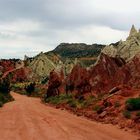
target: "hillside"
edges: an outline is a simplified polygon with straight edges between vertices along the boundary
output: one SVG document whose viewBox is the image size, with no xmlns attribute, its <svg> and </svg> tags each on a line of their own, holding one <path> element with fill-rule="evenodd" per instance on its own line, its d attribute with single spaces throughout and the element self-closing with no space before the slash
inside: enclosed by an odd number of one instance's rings
<svg viewBox="0 0 140 140">
<path fill-rule="evenodd" d="M 47 77 L 52 70 L 54 69 L 60 71 L 62 67 L 66 75 L 71 72 L 72 68 L 78 63 L 85 67 L 88 67 L 96 62 L 98 56 L 101 52 L 101 51 L 105 46 L 106 45 L 101 45 L 95 44 L 91 45 L 87 45 L 83 43 L 71 43 L 73 44 L 66 43 L 62 43 L 59 45 L 52 51 L 44 53 L 42 52 L 36 56 L 32 58 L 25 57 L 25 63 L 32 69 L 34 73 L 37 77 L 42 78 Z"/>
<path fill-rule="evenodd" d="M 101 51 L 105 46 L 106 45 L 95 44 L 89 45 L 82 43 L 62 43 L 56 47 L 53 51 L 47 52 L 44 54 L 49 55 L 51 54 L 58 55 L 61 60 L 62 61 L 67 63 L 68 60 L 69 62 L 69 60 L 74 62 L 74 61 L 76 58 L 79 62 L 80 63 L 85 67 L 87 67 L 95 63 L 97 59 L 97 57 L 100 53 Z"/>
<path fill-rule="evenodd" d="M 82 43 L 70 43 L 72 44 L 66 43 L 62 43 L 56 47 L 53 51 L 55 53 L 59 54 L 61 57 L 66 58 L 74 58 L 89 57 L 98 56 L 101 50 L 102 49 L 106 46 L 105 45 L 101 45 L 95 44 L 89 45 Z"/>
<path fill-rule="evenodd" d="M 36 75 L 42 78 L 43 77 L 48 76 L 51 71 L 56 68 L 55 64 L 49 59 L 48 58 L 44 53 L 41 53 L 37 56 L 36 56 L 30 64 L 29 66 Z"/>
<path fill-rule="evenodd" d="M 140 31 L 137 31 L 133 25 L 130 31 L 128 38 L 124 41 L 120 41 L 119 43 L 113 44 L 107 46 L 103 49 L 98 57 L 98 61 L 94 65 L 87 69 L 78 64 L 74 66 L 70 73 L 63 79 L 59 73 L 55 72 L 51 73 L 48 85 L 48 89 L 45 98 L 46 103 L 54 104 L 58 108 L 64 108 L 80 116 L 84 116 L 90 119 L 119 126 L 122 130 L 124 128 L 127 132 L 130 127 L 134 131 L 138 133 L 140 132 L 140 86 L 140 67 L 139 69 L 140 61 Z M 64 92 L 66 94 L 60 94 Z"/>
</svg>

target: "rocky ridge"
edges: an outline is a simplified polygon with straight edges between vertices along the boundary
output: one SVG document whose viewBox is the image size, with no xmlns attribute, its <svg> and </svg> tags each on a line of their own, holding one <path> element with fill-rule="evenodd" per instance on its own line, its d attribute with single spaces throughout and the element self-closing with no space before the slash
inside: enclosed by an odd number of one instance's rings
<svg viewBox="0 0 140 140">
<path fill-rule="evenodd" d="M 137 31 L 134 26 L 135 25 L 133 25 L 130 31 L 128 38 L 127 37 L 126 41 L 120 41 L 117 46 L 110 45 L 105 47 L 102 51 L 102 53 L 104 53 L 110 56 L 115 57 L 120 57 L 124 59 L 126 61 L 128 61 L 132 59 L 136 54 L 140 52 L 140 31 Z"/>
</svg>

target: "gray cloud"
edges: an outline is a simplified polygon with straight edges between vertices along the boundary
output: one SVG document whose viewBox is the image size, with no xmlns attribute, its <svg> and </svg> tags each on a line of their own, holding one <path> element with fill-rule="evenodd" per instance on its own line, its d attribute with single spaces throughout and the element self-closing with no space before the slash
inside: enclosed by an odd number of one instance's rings
<svg viewBox="0 0 140 140">
<path fill-rule="evenodd" d="M 0 52 L 3 48 L 7 48 L 9 55 L 3 53 L 2 57 L 9 57 L 14 55 L 9 49 L 11 49 L 15 56 L 20 57 L 31 49 L 33 52 L 32 54 L 36 54 L 34 52 L 45 51 L 52 49 L 59 43 L 64 42 L 69 42 L 102 43 L 110 43 L 119 39 L 124 38 L 127 36 L 129 29 L 133 23 L 139 28 L 140 22 L 140 17 L 139 0 L 120 0 L 116 1 L 108 0 L 0 0 L 0 7 L 1 10 L 0 15 Z"/>
</svg>

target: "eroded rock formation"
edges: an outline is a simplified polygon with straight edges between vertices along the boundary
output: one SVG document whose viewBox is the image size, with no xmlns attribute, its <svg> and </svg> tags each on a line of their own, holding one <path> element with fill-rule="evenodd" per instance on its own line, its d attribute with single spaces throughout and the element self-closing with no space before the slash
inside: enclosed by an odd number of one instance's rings
<svg viewBox="0 0 140 140">
<path fill-rule="evenodd" d="M 126 60 L 127 61 L 131 60 L 136 54 L 140 52 L 140 31 L 137 31 L 134 26 L 135 25 L 133 25 L 130 31 L 128 38 L 127 37 L 126 41 L 120 41 L 118 45 L 116 46 L 107 46 L 101 51 L 104 53 L 110 56 L 114 57 L 118 56 Z"/>
<path fill-rule="evenodd" d="M 31 63 L 29 66 L 37 76 L 42 78 L 43 77 L 49 76 L 50 72 L 56 68 L 55 64 L 50 60 L 47 58 L 47 57 L 44 53 L 40 53 Z"/>
<path fill-rule="evenodd" d="M 64 88 L 66 87 L 62 84 L 64 84 L 64 76 L 62 70 L 60 73 L 56 72 L 54 70 L 50 72 L 50 75 L 49 80 L 47 94 L 46 92 L 47 97 L 59 95 L 59 94 L 64 93 Z"/>
</svg>

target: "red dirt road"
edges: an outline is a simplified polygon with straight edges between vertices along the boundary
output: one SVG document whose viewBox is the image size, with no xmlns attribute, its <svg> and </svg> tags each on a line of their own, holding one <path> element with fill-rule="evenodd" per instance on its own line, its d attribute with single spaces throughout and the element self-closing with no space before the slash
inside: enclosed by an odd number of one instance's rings
<svg viewBox="0 0 140 140">
<path fill-rule="evenodd" d="M 137 137 L 133 135 L 123 131 L 111 125 L 105 125 L 90 121 L 73 115 L 65 111 L 58 110 L 44 105 L 40 102 L 40 99 L 32 98 L 31 98 L 14 93 L 12 93 L 12 94 L 15 99 L 15 101 L 5 104 L 3 108 L 0 109 L 0 140 L 137 140 Z"/>
</svg>

